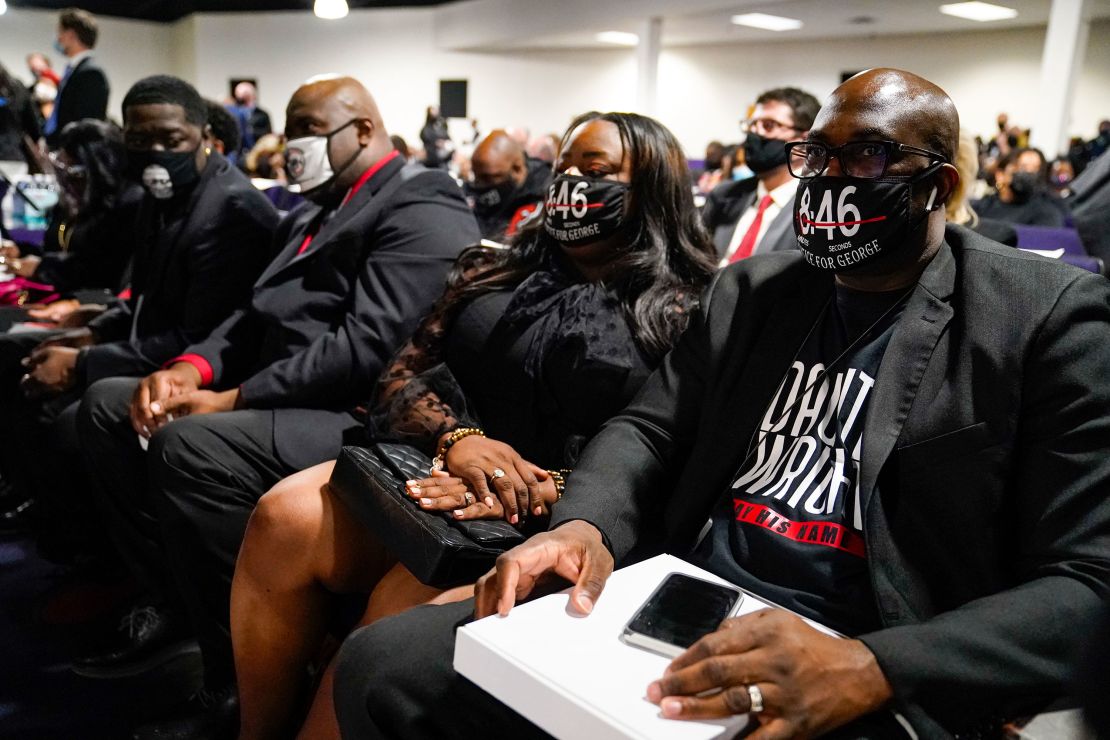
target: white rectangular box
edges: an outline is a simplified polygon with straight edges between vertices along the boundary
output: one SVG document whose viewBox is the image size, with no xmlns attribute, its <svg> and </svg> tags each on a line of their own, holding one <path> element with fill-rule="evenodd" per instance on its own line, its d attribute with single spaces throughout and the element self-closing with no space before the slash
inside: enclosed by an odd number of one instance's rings
<svg viewBox="0 0 1110 740">
<path fill-rule="evenodd" d="M 676 721 L 661 718 L 658 707 L 644 698 L 648 684 L 661 677 L 669 659 L 623 643 L 618 639 L 627 621 L 669 573 L 678 572 L 720 583 L 724 580 L 675 557 L 662 555 L 614 572 L 590 616 L 582 618 L 569 610 L 569 590 L 515 607 L 507 618 L 493 616 L 464 626 L 458 631 L 453 665 L 457 671 L 556 738 L 702 740 L 732 737 L 748 723 L 746 715 L 719 721 Z M 738 614 L 747 614 L 772 605 L 747 593 Z"/>
</svg>

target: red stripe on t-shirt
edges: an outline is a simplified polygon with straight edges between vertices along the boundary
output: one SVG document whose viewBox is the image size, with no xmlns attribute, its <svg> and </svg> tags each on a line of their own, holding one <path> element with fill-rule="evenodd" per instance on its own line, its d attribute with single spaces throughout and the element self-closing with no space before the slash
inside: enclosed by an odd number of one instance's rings
<svg viewBox="0 0 1110 740">
<path fill-rule="evenodd" d="M 768 507 L 734 499 L 735 517 L 737 521 L 762 527 L 771 532 L 797 542 L 832 547 L 862 558 L 866 558 L 865 542 L 862 536 L 853 530 L 840 524 L 828 522 L 798 522 L 787 519 Z"/>
</svg>

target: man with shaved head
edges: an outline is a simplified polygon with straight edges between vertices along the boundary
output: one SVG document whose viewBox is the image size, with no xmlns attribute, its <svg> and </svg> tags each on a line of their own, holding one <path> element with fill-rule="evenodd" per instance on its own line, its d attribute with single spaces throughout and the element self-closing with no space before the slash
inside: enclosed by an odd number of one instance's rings
<svg viewBox="0 0 1110 740">
<path fill-rule="evenodd" d="M 848 80 L 829 97 L 805 139 L 789 144 L 789 169 L 800 181 L 792 216 L 799 250 L 758 255 L 722 269 L 682 339 L 633 403 L 603 428 L 582 454 L 545 531 L 504 554 L 477 586 L 476 602 L 418 609 L 354 633 L 340 652 L 336 680 L 337 711 L 345 733 L 362 737 L 532 737 L 539 730 L 449 669 L 456 625 L 475 615 L 505 614 L 542 579 L 557 574 L 572 581 L 571 608 L 589 614 L 613 568 L 662 551 L 679 555 L 781 607 L 727 620 L 675 659 L 664 674 L 641 689 L 666 719 L 702 719 L 749 713 L 758 738 L 897 737 L 999 736 L 1001 721 L 1034 712 L 1068 691 L 1071 661 L 1110 581 L 1110 297 L 1105 278 L 1000 245 L 945 221 L 944 206 L 959 179 L 951 161 L 957 146 L 958 116 L 946 93 L 908 72 L 876 68 Z M 844 639 L 817 631 L 799 616 L 833 627 Z"/>
<path fill-rule="evenodd" d="M 407 164 L 395 151 L 372 95 L 355 79 L 330 76 L 311 80 L 296 90 L 286 110 L 287 166 L 291 188 L 308 199 L 279 224 L 272 260 L 254 286 L 252 298 L 206 338 L 188 347 L 161 370 L 141 380 L 112 380 L 94 385 L 77 414 L 87 457 L 100 482 L 114 537 L 139 571 L 161 577 L 166 589 L 144 622 L 119 649 L 82 661 L 82 671 L 91 675 L 128 675 L 149 667 L 183 640 L 195 635 L 204 658 L 205 692 L 192 698 L 176 717 L 139 731 L 138 737 L 222 736 L 237 720 L 229 626 L 229 594 L 236 556 L 254 503 L 274 484 L 290 474 L 336 456 L 345 438 L 363 428 L 362 411 L 382 368 L 442 292 L 448 271 L 458 253 L 481 236 L 457 184 L 444 172 Z"/>
<path fill-rule="evenodd" d="M 522 147 L 503 130 L 495 130 L 479 143 L 471 156 L 472 178 L 465 186 L 468 201 L 473 209 L 483 237 L 494 240 L 513 237 L 519 224 L 537 211 L 545 196 L 551 173 L 550 164 L 529 161 Z"/>
</svg>

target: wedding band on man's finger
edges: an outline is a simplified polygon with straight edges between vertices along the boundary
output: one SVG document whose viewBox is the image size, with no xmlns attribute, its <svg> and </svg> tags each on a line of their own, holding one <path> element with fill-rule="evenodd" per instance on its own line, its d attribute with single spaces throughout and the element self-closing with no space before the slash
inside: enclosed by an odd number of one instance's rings
<svg viewBox="0 0 1110 740">
<path fill-rule="evenodd" d="M 463 495 L 464 497 L 465 506 L 469 507 L 475 503 L 476 499 L 474 495 L 470 491 L 465 491 Z"/>
</svg>

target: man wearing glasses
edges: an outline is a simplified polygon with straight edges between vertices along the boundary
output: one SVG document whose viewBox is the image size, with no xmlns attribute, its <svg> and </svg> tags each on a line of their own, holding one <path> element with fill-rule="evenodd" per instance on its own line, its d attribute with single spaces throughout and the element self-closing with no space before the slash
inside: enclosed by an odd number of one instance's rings
<svg viewBox="0 0 1110 740">
<path fill-rule="evenodd" d="M 1071 663 L 1110 588 L 1110 332 L 1110 285 L 1102 277 L 999 245 L 959 226 L 946 226 L 943 205 L 959 182 L 952 160 L 960 128 L 956 108 L 942 89 L 908 72 L 875 68 L 852 78 L 832 93 L 805 139 L 788 150 L 799 188 L 793 214 L 800 252 L 779 252 L 722 269 L 686 333 L 633 403 L 603 428 L 582 454 L 546 531 L 502 555 L 478 584 L 476 602 L 417 609 L 354 633 L 340 653 L 335 692 L 340 722 L 348 732 L 371 727 L 390 737 L 530 736 L 526 722 L 448 670 L 455 625 L 470 615 L 505 614 L 543 578 L 556 573 L 575 582 L 569 603 L 584 615 L 593 609 L 614 566 L 662 551 L 681 555 L 775 603 L 840 630 L 848 639 L 825 636 L 786 610 L 766 610 L 728 621 L 673 661 L 667 673 L 643 689 L 665 718 L 692 719 L 751 713 L 761 738 L 814 737 L 841 727 L 840 737 L 897 737 L 907 722 L 920 737 L 999 736 L 1001 721 L 1032 713 L 1069 691 Z"/>
<path fill-rule="evenodd" d="M 722 267 L 755 254 L 797 248 L 790 219 L 797 180 L 788 172 L 785 143 L 805 136 L 820 108 L 819 102 L 811 95 L 799 89 L 790 87 L 770 90 L 759 96 L 750 118 L 740 122 L 745 138 L 743 146 L 745 161 L 756 177 L 722 184 L 710 192 L 703 210 L 703 219 L 713 238 Z"/>
</svg>

